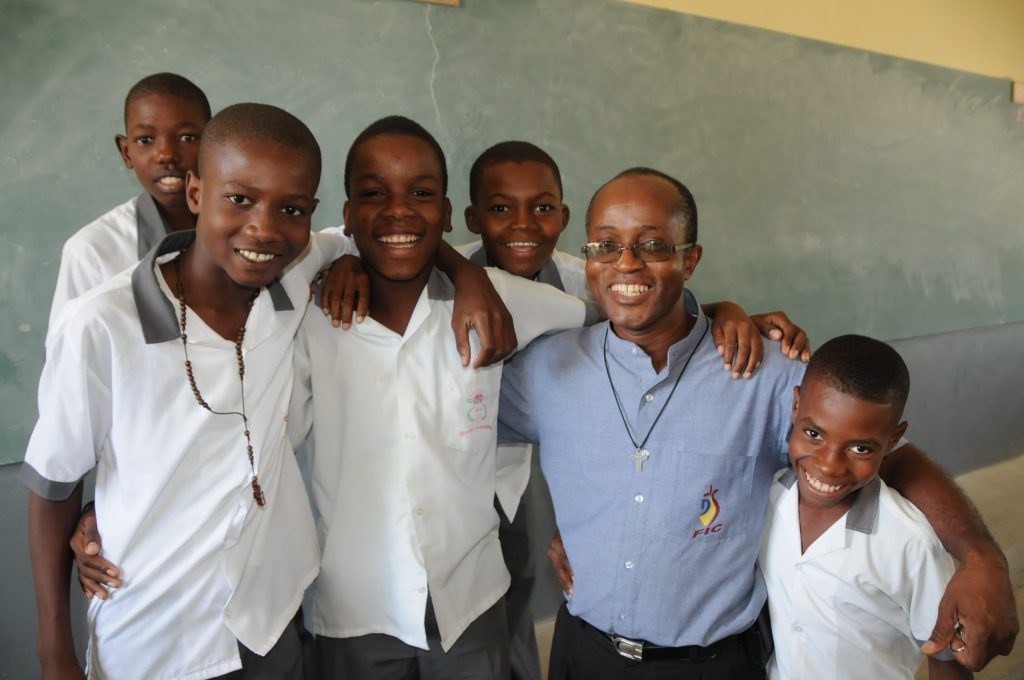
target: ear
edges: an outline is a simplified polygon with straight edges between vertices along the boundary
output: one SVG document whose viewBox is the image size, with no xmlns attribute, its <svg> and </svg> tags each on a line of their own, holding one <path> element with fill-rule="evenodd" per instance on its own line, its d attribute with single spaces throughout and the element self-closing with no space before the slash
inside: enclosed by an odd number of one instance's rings
<svg viewBox="0 0 1024 680">
<path fill-rule="evenodd" d="M 124 135 L 116 134 L 114 140 L 119 154 L 125 166 L 130 169 L 134 168 L 128 152 L 128 138 Z"/>
<path fill-rule="evenodd" d="M 568 225 L 570 220 L 570 208 L 566 205 L 562 204 L 562 226 L 561 230 L 564 231 Z"/>
<path fill-rule="evenodd" d="M 791 420 L 795 425 L 798 410 L 799 406 L 800 390 L 800 386 L 794 386 L 794 395 L 791 414 Z"/>
<path fill-rule="evenodd" d="M 444 200 L 444 214 L 443 231 L 448 232 L 452 231 L 452 223 L 451 219 L 452 215 L 452 206 L 450 200 L 446 197 Z"/>
<path fill-rule="evenodd" d="M 352 236 L 352 231 L 349 225 L 349 213 L 350 203 L 347 199 L 343 206 L 343 228 L 344 234 L 348 236 Z"/>
<path fill-rule="evenodd" d="M 689 280 L 692 276 L 702 256 L 702 246 L 698 244 L 689 249 L 685 255 L 684 264 L 684 281 Z"/>
<path fill-rule="evenodd" d="M 908 421 L 903 421 L 897 426 L 889 440 L 889 452 L 892 452 L 905 433 L 908 426 Z"/>
<path fill-rule="evenodd" d="M 200 210 L 202 190 L 202 181 L 196 172 L 189 170 L 186 174 L 186 195 L 187 205 L 190 211 L 196 215 L 200 215 Z"/>
<path fill-rule="evenodd" d="M 480 228 L 477 219 L 475 208 L 471 205 L 465 208 L 464 213 L 465 222 L 468 230 L 472 233 L 478 235 L 480 234 Z"/>
</svg>

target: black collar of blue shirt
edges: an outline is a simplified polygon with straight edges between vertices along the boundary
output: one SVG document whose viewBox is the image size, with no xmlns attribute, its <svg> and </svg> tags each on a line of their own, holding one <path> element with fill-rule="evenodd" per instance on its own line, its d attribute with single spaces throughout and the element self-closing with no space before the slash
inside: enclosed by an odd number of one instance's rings
<svg viewBox="0 0 1024 680">
<path fill-rule="evenodd" d="M 561 277 L 553 258 L 549 258 L 538 273 L 534 280 L 551 285 L 560 290 L 565 290 Z M 482 246 L 472 254 L 468 259 L 473 263 L 481 267 L 490 266 L 494 266 L 489 261 L 485 250 Z"/>
<path fill-rule="evenodd" d="M 138 258 L 142 259 L 148 252 L 158 245 L 165 236 L 171 232 L 160 213 L 152 196 L 147 192 L 143 192 L 137 199 L 136 203 L 137 225 L 137 248 Z"/>
<path fill-rule="evenodd" d="M 163 292 L 157 279 L 156 262 L 159 257 L 167 254 L 184 250 L 195 241 L 195 230 L 184 230 L 170 233 L 145 255 L 132 274 L 132 290 L 144 338 L 147 344 L 153 344 L 181 338 L 176 311 L 171 302 Z M 274 279 L 267 287 L 276 311 L 294 310 L 291 300 L 278 279 Z"/>
<path fill-rule="evenodd" d="M 881 481 L 877 476 L 857 492 L 857 497 L 847 513 L 846 529 L 853 530 L 866 534 L 872 533 L 878 511 Z M 795 471 L 789 467 L 779 478 L 778 482 L 790 489 L 796 480 Z"/>
</svg>

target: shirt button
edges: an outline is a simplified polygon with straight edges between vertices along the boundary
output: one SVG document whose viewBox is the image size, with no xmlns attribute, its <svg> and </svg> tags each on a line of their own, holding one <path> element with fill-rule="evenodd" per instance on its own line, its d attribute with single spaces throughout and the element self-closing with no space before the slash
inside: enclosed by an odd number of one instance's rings
<svg viewBox="0 0 1024 680">
<path fill-rule="evenodd" d="M 632 561 L 625 561 L 623 566 L 627 569 L 632 569 L 634 565 Z"/>
<path fill-rule="evenodd" d="M 415 512 L 417 516 L 423 516 L 424 512 L 425 511 L 421 508 L 416 508 Z"/>
<path fill-rule="evenodd" d="M 644 399 L 646 402 L 650 402 L 654 400 L 654 395 L 650 393 L 648 393 L 644 395 Z"/>
<path fill-rule="evenodd" d="M 632 353 L 633 355 L 637 355 L 638 354 L 638 350 L 635 346 L 633 349 L 632 347 Z"/>
<path fill-rule="evenodd" d="M 406 431 L 405 436 L 406 439 L 411 441 L 416 439 L 416 437 L 415 433 L 411 432 L 407 432 Z"/>
<path fill-rule="evenodd" d="M 619 620 L 625 620 L 626 616 L 624 613 L 619 613 L 618 616 Z"/>
<path fill-rule="evenodd" d="M 428 590 L 424 587 L 419 587 L 418 589 L 417 587 L 417 592 L 422 594 L 423 593 L 424 593 Z"/>
<path fill-rule="evenodd" d="M 644 497 L 642 494 L 638 494 L 634 496 L 634 498 L 635 502 L 640 503 L 644 502 Z"/>
<path fill-rule="evenodd" d="M 793 629 L 793 631 L 798 633 L 802 632 L 802 627 L 799 625 L 794 625 L 792 629 Z"/>
</svg>

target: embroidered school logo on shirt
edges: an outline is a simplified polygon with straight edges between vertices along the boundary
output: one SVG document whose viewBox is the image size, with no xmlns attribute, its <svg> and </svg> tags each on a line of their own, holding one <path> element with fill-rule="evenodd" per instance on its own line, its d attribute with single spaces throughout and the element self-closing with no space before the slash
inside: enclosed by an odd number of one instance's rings
<svg viewBox="0 0 1024 680">
<path fill-rule="evenodd" d="M 475 392 L 472 397 L 466 400 L 467 404 L 466 418 L 469 425 L 468 428 L 459 432 L 460 437 L 464 437 L 474 432 L 484 430 L 493 430 L 493 426 L 485 422 L 488 414 L 485 398 L 482 392 Z"/>
<path fill-rule="evenodd" d="M 724 527 L 723 523 L 713 524 L 720 512 L 720 505 L 716 497 L 718 490 L 709 484 L 709 491 L 703 494 L 700 504 L 700 513 L 698 517 L 703 527 L 695 530 L 690 538 L 694 538 L 720 532 Z"/>
</svg>

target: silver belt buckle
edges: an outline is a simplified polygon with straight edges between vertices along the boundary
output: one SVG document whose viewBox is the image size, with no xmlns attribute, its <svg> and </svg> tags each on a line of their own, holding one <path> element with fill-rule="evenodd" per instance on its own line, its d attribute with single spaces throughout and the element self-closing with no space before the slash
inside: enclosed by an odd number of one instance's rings
<svg viewBox="0 0 1024 680">
<path fill-rule="evenodd" d="M 636 641 L 618 636 L 611 636 L 611 640 L 617 652 L 622 656 L 629 659 L 637 661 L 642 661 L 643 657 L 643 642 Z"/>
</svg>

